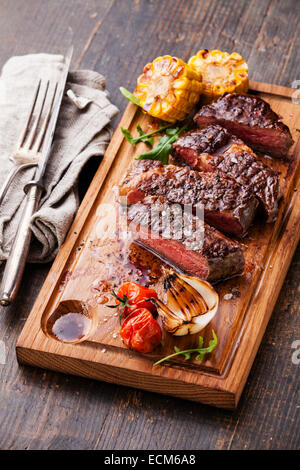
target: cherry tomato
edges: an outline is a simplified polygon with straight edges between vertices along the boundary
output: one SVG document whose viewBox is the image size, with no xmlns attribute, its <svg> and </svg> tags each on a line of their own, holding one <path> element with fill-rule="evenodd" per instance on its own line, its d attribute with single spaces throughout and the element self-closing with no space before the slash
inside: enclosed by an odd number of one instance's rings
<svg viewBox="0 0 300 470">
<path fill-rule="evenodd" d="M 125 282 L 120 288 L 117 294 L 118 299 L 123 299 L 123 301 L 116 299 L 116 303 L 123 306 L 122 317 L 125 318 L 137 308 L 145 308 L 153 313 L 156 309 L 155 305 L 150 301 L 145 299 L 153 298 L 157 298 L 157 294 L 155 290 L 140 285 L 134 282 Z"/>
<path fill-rule="evenodd" d="M 120 334 L 126 346 L 142 353 L 149 353 L 161 342 L 162 334 L 161 328 L 157 321 L 153 317 L 150 311 L 144 308 L 140 308 L 133 311 L 124 321 L 121 328 Z"/>
</svg>

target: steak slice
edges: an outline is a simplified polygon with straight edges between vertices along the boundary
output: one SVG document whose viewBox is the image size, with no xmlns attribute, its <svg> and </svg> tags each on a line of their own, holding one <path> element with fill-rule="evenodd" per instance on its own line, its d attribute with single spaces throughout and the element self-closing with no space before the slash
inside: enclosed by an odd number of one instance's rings
<svg viewBox="0 0 300 470">
<path fill-rule="evenodd" d="M 178 205 L 169 204 L 165 198 L 148 196 L 144 200 L 129 207 L 127 215 L 130 230 L 134 235 L 134 241 L 146 248 L 176 268 L 188 274 L 194 275 L 204 280 L 215 281 L 229 277 L 243 272 L 245 262 L 243 252 L 240 244 L 229 239 L 213 228 L 199 220 L 191 213 L 185 214 L 183 219 L 178 216 Z M 170 218 L 165 216 L 168 211 Z"/>
<path fill-rule="evenodd" d="M 173 145 L 172 155 L 178 160 L 187 164 L 193 169 L 211 172 L 232 178 L 241 185 L 247 187 L 261 202 L 268 216 L 267 222 L 272 222 L 276 219 L 278 212 L 278 203 L 281 197 L 281 190 L 277 173 L 259 159 L 252 150 L 239 139 L 231 134 L 225 129 L 218 125 L 211 125 L 206 128 L 195 130 L 179 138 Z"/>
<path fill-rule="evenodd" d="M 204 173 L 173 165 L 163 165 L 159 162 L 145 161 L 141 160 L 134 163 L 127 174 L 119 190 L 119 196 L 127 198 L 126 203 L 130 205 L 142 200 L 148 195 L 157 196 L 164 196 L 169 202 L 184 205 L 192 205 L 194 209 L 203 205 L 205 222 L 222 231 L 240 236 L 246 232 L 254 217 L 259 202 L 246 187 L 242 187 L 233 180 L 212 172 Z"/>
<path fill-rule="evenodd" d="M 256 150 L 278 158 L 282 157 L 289 158 L 288 151 L 293 143 L 292 137 L 288 127 L 279 120 L 279 116 L 272 110 L 269 104 L 259 97 L 253 95 L 233 93 L 224 93 L 218 100 L 209 105 L 203 106 L 195 116 L 194 119 L 198 127 L 202 128 L 210 124 L 219 124 L 226 128 Z"/>
</svg>

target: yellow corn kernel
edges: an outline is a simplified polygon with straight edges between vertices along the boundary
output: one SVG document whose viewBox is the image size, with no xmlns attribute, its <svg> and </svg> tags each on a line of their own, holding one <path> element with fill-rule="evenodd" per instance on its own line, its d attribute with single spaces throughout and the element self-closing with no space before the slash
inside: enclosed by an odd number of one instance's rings
<svg viewBox="0 0 300 470">
<path fill-rule="evenodd" d="M 248 67 L 241 55 L 235 52 L 231 54 L 217 50 L 210 50 L 205 49 L 199 51 L 196 55 L 190 58 L 188 64 L 202 74 L 202 85 L 203 89 L 202 94 L 202 102 L 208 103 L 219 98 L 222 93 L 227 92 L 231 93 L 234 92 L 247 92 L 249 87 L 248 74 Z"/>
<path fill-rule="evenodd" d="M 202 91 L 201 74 L 196 70 L 178 58 L 167 55 L 156 58 L 153 62 L 148 64 L 144 67 L 143 72 L 138 78 L 135 94 L 139 99 L 143 110 L 152 116 L 169 122 L 173 122 L 184 119 L 192 110 L 195 105 L 199 100 L 200 95 Z"/>
</svg>

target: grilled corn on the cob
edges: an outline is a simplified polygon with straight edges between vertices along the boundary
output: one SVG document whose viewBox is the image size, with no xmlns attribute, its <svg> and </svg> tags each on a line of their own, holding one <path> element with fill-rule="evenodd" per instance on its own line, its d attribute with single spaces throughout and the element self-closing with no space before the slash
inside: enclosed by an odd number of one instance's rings
<svg viewBox="0 0 300 470">
<path fill-rule="evenodd" d="M 138 78 L 135 94 L 139 99 L 143 110 L 152 116 L 156 117 L 169 122 L 173 122 L 184 119 L 191 111 L 199 99 L 202 90 L 201 77 L 201 73 L 196 70 L 178 58 L 167 55 L 156 58 L 153 62 L 148 64 L 144 67 L 143 72 Z"/>
<path fill-rule="evenodd" d="M 231 54 L 217 50 L 210 50 L 205 49 L 199 51 L 196 55 L 190 58 L 188 64 L 202 74 L 202 83 L 203 89 L 202 102 L 207 103 L 219 98 L 220 95 L 225 92 L 247 92 L 249 84 L 248 79 L 248 66 L 240 54 L 234 52 Z"/>
</svg>

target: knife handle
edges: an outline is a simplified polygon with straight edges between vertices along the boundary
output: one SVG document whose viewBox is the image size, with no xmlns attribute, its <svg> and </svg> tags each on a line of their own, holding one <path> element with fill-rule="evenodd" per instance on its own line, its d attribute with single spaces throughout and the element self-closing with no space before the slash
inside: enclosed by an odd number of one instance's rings
<svg viewBox="0 0 300 470">
<path fill-rule="evenodd" d="M 31 218 L 38 207 L 42 191 L 41 187 L 36 185 L 31 185 L 28 189 L 26 196 L 26 201 L 25 206 L 9 256 L 5 268 L 1 288 L 0 304 L 3 306 L 8 306 L 14 299 L 18 290 L 25 266 L 30 244 L 32 231 L 30 225 Z"/>
</svg>

